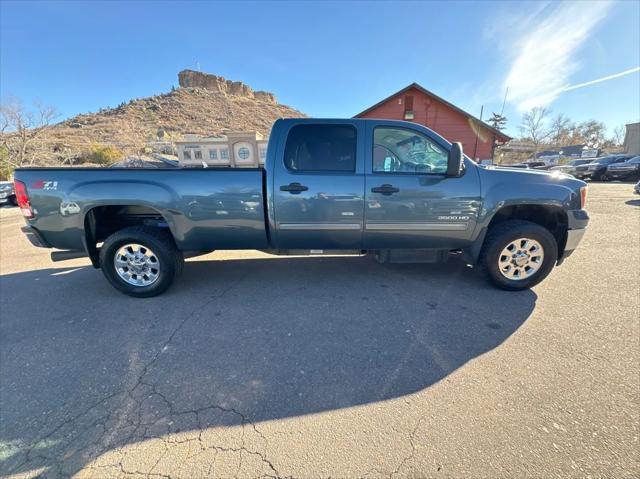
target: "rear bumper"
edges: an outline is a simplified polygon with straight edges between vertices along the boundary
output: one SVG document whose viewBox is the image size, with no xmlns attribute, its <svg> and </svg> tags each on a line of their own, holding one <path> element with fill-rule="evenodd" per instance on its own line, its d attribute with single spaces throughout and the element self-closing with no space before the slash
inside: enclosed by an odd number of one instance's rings
<svg viewBox="0 0 640 479">
<path fill-rule="evenodd" d="M 21 228 L 21 232 L 22 231 L 33 246 L 44 248 L 51 248 L 51 245 L 47 242 L 39 231 L 34 227 L 27 225 Z"/>
</svg>

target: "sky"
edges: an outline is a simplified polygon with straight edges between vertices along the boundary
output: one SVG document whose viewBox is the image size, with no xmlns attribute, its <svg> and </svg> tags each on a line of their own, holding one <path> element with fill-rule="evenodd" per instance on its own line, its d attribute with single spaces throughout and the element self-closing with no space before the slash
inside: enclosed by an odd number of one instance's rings
<svg viewBox="0 0 640 479">
<path fill-rule="evenodd" d="M 280 103 L 288 104 L 314 117 L 350 117 L 415 81 L 429 90 L 478 117 L 483 106 L 484 118 L 502 109 L 506 92 L 507 134 L 517 134 L 522 114 L 533 106 L 544 106 L 575 121 L 594 119 L 604 122 L 611 133 L 616 126 L 640 120 L 640 0 L 537 2 L 482 1 L 474 2 L 327 2 L 210 2 L 204 1 L 36 2 L 0 0 L 0 98 L 16 97 L 28 104 L 37 99 L 58 109 L 60 119 L 164 92 L 178 85 L 177 74 L 181 69 L 198 69 L 275 93 Z"/>
</svg>

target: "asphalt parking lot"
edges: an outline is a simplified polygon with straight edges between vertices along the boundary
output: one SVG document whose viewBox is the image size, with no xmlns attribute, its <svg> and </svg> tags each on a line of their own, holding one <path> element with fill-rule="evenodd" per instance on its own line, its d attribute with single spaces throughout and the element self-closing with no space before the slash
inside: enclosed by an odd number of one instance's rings
<svg viewBox="0 0 640 479">
<path fill-rule="evenodd" d="M 17 477 L 372 477 L 639 477 L 640 469 L 640 203 L 630 184 L 593 184 L 587 204 L 593 221 L 579 250 L 532 291 L 510 293 L 494 289 L 475 272 L 456 260 L 443 265 L 379 265 L 370 258 L 274 258 L 258 252 L 219 252 L 189 260 L 178 283 L 162 297 L 141 300 L 119 295 L 85 259 L 52 264 L 48 250 L 32 248 L 19 230 L 23 222 L 16 208 L 0 208 L 0 476 Z"/>
</svg>

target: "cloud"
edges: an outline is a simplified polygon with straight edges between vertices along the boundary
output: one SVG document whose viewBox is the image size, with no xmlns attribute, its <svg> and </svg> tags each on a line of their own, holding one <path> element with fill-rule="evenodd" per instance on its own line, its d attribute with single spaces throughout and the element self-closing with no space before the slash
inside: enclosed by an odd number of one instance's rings
<svg viewBox="0 0 640 479">
<path fill-rule="evenodd" d="M 558 92 L 559 93 L 573 90 L 581 88 L 602 82 L 617 78 L 631 74 L 636 72 L 640 72 L 640 66 L 639 66 L 618 73 L 612 74 L 593 80 L 569 86 Z"/>
<path fill-rule="evenodd" d="M 519 111 L 525 111 L 536 106 L 546 106 L 555 100 L 560 93 L 570 88 L 569 79 L 581 66 L 574 56 L 599 22 L 606 17 L 611 5 L 611 1 L 596 1 L 592 2 L 570 2 L 547 5 L 522 18 L 520 22 L 510 22 L 515 28 L 515 38 L 511 35 L 506 35 L 504 39 L 511 58 L 511 63 L 502 88 L 509 88 L 509 101 L 515 104 Z"/>
</svg>

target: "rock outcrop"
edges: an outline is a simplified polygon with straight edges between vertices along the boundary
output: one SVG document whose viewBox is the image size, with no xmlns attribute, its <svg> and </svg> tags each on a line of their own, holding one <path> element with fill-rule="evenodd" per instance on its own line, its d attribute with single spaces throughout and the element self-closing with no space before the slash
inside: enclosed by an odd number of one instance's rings
<svg viewBox="0 0 640 479">
<path fill-rule="evenodd" d="M 222 93 L 226 95 L 230 95 L 239 96 L 269 103 L 276 104 L 277 100 L 273 93 L 262 91 L 255 91 L 249 86 L 239 81 L 232 81 L 219 76 L 192 70 L 184 70 L 178 73 L 179 84 L 182 88 L 202 88 L 208 90 Z"/>
</svg>

